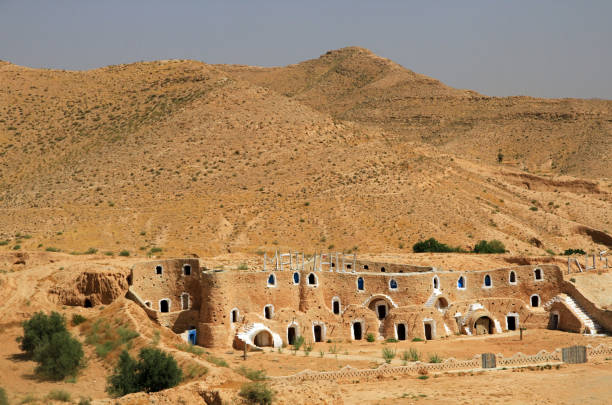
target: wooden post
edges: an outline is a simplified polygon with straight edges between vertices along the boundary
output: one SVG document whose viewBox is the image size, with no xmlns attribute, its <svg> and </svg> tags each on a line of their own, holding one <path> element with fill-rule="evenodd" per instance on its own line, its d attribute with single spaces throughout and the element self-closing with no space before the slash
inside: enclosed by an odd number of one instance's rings
<svg viewBox="0 0 612 405">
<path fill-rule="evenodd" d="M 243 356 L 243 360 L 246 360 L 247 358 L 247 348 L 248 350 L 247 344 L 245 341 L 244 343 Z"/>
<path fill-rule="evenodd" d="M 526 330 L 526 327 L 521 327 L 519 328 L 520 332 L 520 339 L 522 342 L 523 338 L 523 331 Z"/>
</svg>

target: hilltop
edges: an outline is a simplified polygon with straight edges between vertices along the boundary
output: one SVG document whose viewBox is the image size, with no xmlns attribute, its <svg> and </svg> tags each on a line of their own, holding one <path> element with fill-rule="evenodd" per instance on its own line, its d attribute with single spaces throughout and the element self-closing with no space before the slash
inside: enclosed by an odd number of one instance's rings
<svg viewBox="0 0 612 405">
<path fill-rule="evenodd" d="M 579 247 L 590 249 L 612 245 L 610 135 L 612 101 L 595 100 L 546 100 L 526 98 L 490 98 L 468 90 L 455 89 L 359 48 L 345 48 L 306 62 L 279 68 L 215 65 L 185 60 L 137 63 L 77 72 L 25 68 L 7 63 L 0 64 L 0 209 L 5 213 L 0 238 L 10 241 L 0 249 L 57 249 L 79 252 L 92 248 L 116 253 L 124 249 L 141 256 L 155 246 L 168 255 L 268 251 L 283 248 L 354 250 L 360 252 L 407 252 L 418 239 L 434 237 L 449 244 L 470 247 L 480 239 L 501 239 L 512 254 L 535 254 Z M 508 164 L 497 164 L 498 148 L 502 150 Z"/>
</svg>

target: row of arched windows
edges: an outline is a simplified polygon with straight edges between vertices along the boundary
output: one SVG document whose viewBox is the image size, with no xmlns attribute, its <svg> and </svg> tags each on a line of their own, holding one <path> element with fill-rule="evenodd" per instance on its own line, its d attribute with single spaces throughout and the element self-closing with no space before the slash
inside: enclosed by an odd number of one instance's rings
<svg viewBox="0 0 612 405">
<path fill-rule="evenodd" d="M 189 264 L 184 264 L 182 268 L 182 274 L 185 276 L 190 276 L 191 274 L 191 265 Z M 158 275 L 162 275 L 163 273 L 163 266 L 161 265 L 156 265 L 155 268 L 155 274 Z"/>
<path fill-rule="evenodd" d="M 318 279 L 317 277 L 314 273 L 310 273 L 307 278 L 307 284 L 310 285 L 314 286 L 318 285 Z M 276 285 L 276 277 L 273 273 L 269 275 L 267 282 L 268 287 L 275 287 Z M 299 272 L 294 272 L 293 275 L 293 283 L 295 284 L 299 284 L 300 280 L 300 276 Z"/>
<path fill-rule="evenodd" d="M 487 288 L 492 287 L 492 279 L 490 275 L 486 274 L 483 280 L 483 287 Z M 539 268 L 534 269 L 534 280 L 537 281 L 543 280 L 543 271 Z M 457 289 L 466 289 L 466 281 L 464 276 L 460 276 L 457 282 Z M 517 283 L 517 277 L 515 271 L 510 271 L 509 276 L 509 284 L 513 284 L 513 285 Z M 438 288 L 436 286 L 436 279 L 434 279 L 434 288 Z"/>
</svg>

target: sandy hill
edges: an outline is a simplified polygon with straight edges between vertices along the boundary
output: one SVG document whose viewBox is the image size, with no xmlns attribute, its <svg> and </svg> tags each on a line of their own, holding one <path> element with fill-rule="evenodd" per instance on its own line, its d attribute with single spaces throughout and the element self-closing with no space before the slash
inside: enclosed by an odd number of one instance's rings
<svg viewBox="0 0 612 405">
<path fill-rule="evenodd" d="M 524 99 L 491 99 L 470 91 L 453 89 L 358 48 L 330 52 L 319 59 L 283 68 L 266 69 L 236 66 L 215 66 L 193 61 L 166 61 L 114 66 L 82 72 L 31 69 L 9 64 L 0 65 L 0 208 L 3 214 L 0 240 L 8 240 L 0 249 L 44 249 L 51 247 L 80 253 L 91 247 L 112 252 L 128 249 L 133 256 L 161 246 L 166 254 L 272 251 L 277 248 L 377 251 L 406 251 L 419 239 L 432 236 L 451 244 L 470 247 L 479 239 L 501 239 L 513 254 L 554 252 L 570 247 L 594 248 L 612 245 L 610 162 L 603 160 L 594 166 L 583 160 L 578 171 L 589 171 L 581 177 L 535 174 L 495 163 L 498 147 L 492 137 L 503 135 L 492 130 L 489 137 L 447 123 L 468 118 L 466 111 L 482 112 L 478 103 L 491 103 L 486 111 L 488 124 L 501 129 L 524 125 L 527 119 L 498 106 L 504 103 L 526 105 Z M 547 116 L 538 118 L 552 143 L 528 145 L 525 166 L 539 165 L 536 154 L 583 145 L 562 134 L 554 137 L 557 121 Z M 610 101 L 529 100 L 569 113 L 580 105 L 608 114 Z M 387 119 L 389 115 L 409 108 L 444 113 L 439 121 Z M 607 132 L 592 147 L 606 154 L 600 146 L 610 140 L 608 123 L 582 115 L 580 119 Z M 507 144 L 519 150 L 527 143 L 509 138 Z M 433 141 L 433 137 L 444 132 L 455 141 Z M 482 116 L 471 115 L 470 121 L 481 125 Z M 334 72 L 324 72 L 337 59 Z"/>
<path fill-rule="evenodd" d="M 472 91 L 451 88 L 434 79 L 413 72 L 387 59 L 382 58 L 363 48 L 349 47 L 327 53 L 318 58 L 290 66 L 275 68 L 263 68 L 244 66 L 220 66 L 225 70 L 253 83 L 270 88 L 339 119 L 359 122 L 387 129 L 400 140 L 415 140 L 438 146 L 442 150 L 480 161 L 491 163 L 496 161 L 500 149 L 506 161 L 534 172 L 610 178 L 612 171 L 612 100 L 540 99 L 528 97 L 487 97 Z"/>
</svg>

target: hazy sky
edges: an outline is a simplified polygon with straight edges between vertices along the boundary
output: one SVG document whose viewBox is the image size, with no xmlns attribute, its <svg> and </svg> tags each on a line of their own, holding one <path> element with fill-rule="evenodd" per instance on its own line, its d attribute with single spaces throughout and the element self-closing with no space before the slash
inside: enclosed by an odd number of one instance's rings
<svg viewBox="0 0 612 405">
<path fill-rule="evenodd" d="M 441 80 L 454 87 L 472 89 L 488 95 L 528 95 L 544 97 L 594 97 L 612 99 L 612 0 L 558 0 L 416 1 L 280 0 L 276 1 L 84 0 L 0 0 L 0 59 L 25 66 L 71 69 L 88 69 L 108 65 L 138 61 L 176 58 L 200 60 L 209 63 L 232 63 L 271 66 L 289 64 L 316 57 L 328 50 L 353 45 L 365 47 L 410 69 Z"/>
</svg>

